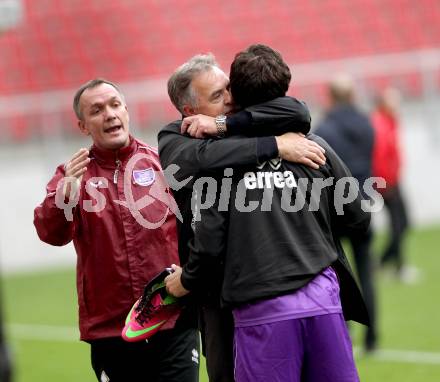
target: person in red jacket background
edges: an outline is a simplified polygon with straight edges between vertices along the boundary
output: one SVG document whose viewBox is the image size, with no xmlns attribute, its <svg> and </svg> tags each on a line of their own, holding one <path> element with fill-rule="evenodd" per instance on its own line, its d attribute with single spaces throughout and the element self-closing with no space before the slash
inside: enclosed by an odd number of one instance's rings
<svg viewBox="0 0 440 382">
<path fill-rule="evenodd" d="M 376 109 L 372 115 L 372 121 L 375 132 L 375 142 L 373 150 L 373 176 L 385 178 L 386 184 L 386 188 L 377 190 L 382 194 L 389 217 L 390 231 L 389 238 L 384 251 L 380 259 L 381 266 L 392 265 L 400 278 L 404 281 L 408 281 L 413 278 L 411 268 L 404 266 L 404 261 L 402 244 L 409 225 L 406 207 L 401 193 L 400 186 L 401 155 L 399 143 L 399 132 L 398 109 L 400 101 L 400 95 L 396 88 L 387 88 L 378 96 Z"/>
</svg>

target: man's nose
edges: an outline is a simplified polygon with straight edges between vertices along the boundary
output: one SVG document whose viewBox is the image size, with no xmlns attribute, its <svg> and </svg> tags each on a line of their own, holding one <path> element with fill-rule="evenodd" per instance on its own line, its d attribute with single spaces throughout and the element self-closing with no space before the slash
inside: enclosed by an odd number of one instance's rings
<svg viewBox="0 0 440 382">
<path fill-rule="evenodd" d="M 106 107 L 105 110 L 105 118 L 108 119 L 112 119 L 116 117 L 116 114 L 112 107 Z"/>
<path fill-rule="evenodd" d="M 232 96 L 230 92 L 231 91 L 227 89 L 225 90 L 224 101 L 226 105 L 232 104 Z"/>
</svg>

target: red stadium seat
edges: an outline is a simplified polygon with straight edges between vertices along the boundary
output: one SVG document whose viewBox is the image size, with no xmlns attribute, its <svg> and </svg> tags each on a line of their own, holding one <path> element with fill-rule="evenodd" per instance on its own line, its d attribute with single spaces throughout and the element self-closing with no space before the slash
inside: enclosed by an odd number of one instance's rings
<svg viewBox="0 0 440 382">
<path fill-rule="evenodd" d="M 215 0 L 203 2 L 192 0 L 181 1 L 113 0 L 24 0 L 25 15 L 23 24 L 0 35 L 0 48 L 2 52 L 0 63 L 0 95 L 16 94 L 55 89 L 69 89 L 77 87 L 79 83 L 97 76 L 104 76 L 119 82 L 169 75 L 178 65 L 196 53 L 212 51 L 227 71 L 235 53 L 252 43 L 261 42 L 269 44 L 282 52 L 286 61 L 292 64 L 394 52 L 402 52 L 438 47 L 440 43 L 440 2 L 436 0 L 421 0 L 414 2 L 397 0 L 319 1 L 294 1 L 287 0 L 268 2 L 247 0 L 228 2 Z M 418 80 L 408 80 L 408 90 L 419 94 Z"/>
</svg>

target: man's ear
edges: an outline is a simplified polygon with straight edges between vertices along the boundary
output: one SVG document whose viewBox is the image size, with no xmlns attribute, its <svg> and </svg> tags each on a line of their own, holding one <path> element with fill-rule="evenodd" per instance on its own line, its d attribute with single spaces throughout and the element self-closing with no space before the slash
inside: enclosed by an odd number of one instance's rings
<svg viewBox="0 0 440 382">
<path fill-rule="evenodd" d="M 184 117 L 185 116 L 191 116 L 197 114 L 194 108 L 195 107 L 193 107 L 189 105 L 184 105 L 183 110 Z"/>
<path fill-rule="evenodd" d="M 83 134 L 88 136 L 89 134 L 90 136 L 90 133 L 87 128 L 86 129 L 85 122 L 82 120 L 78 120 L 77 123 L 80 130 Z"/>
</svg>

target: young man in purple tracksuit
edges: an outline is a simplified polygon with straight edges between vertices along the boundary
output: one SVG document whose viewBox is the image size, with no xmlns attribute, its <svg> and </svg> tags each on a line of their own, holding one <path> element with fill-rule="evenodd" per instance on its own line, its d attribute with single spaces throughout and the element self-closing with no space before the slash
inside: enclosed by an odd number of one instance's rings
<svg viewBox="0 0 440 382">
<path fill-rule="evenodd" d="M 174 169 L 173 175 L 169 179 L 170 184 L 178 187 L 173 187 L 173 195 L 181 213 L 182 221 L 177 221 L 179 255 L 181 264 L 186 263 L 189 255 L 188 243 L 193 237 L 193 215 L 191 206 L 198 198 L 193 192 L 193 185 L 202 173 L 223 174 L 223 168 L 231 166 L 257 165 L 279 156 L 286 160 L 301 163 L 316 168 L 325 163 L 325 157 L 320 146 L 302 136 L 310 130 L 310 116 L 307 107 L 300 101 L 290 97 L 280 97 L 235 113 L 231 100 L 228 77 L 218 66 L 212 54 L 203 54 L 194 56 L 174 71 L 168 82 L 168 92 L 173 103 L 181 113 L 183 118 L 167 125 L 159 132 L 158 139 L 160 160 L 164 169 Z M 191 295 L 186 303 L 186 310 L 191 311 L 193 306 L 198 311 L 203 353 L 206 357 L 207 372 L 211 382 L 234 382 L 233 361 L 233 320 L 231 308 L 220 307 L 220 290 L 217 283 L 212 283 L 214 287 L 208 287 L 199 293 Z M 267 125 L 272 128 L 271 135 L 263 134 Z M 211 277 L 222 281 L 221 275 Z M 251 137 L 246 138 L 247 132 L 252 132 Z M 182 130 L 188 129 L 189 134 L 185 134 Z"/>
</svg>

